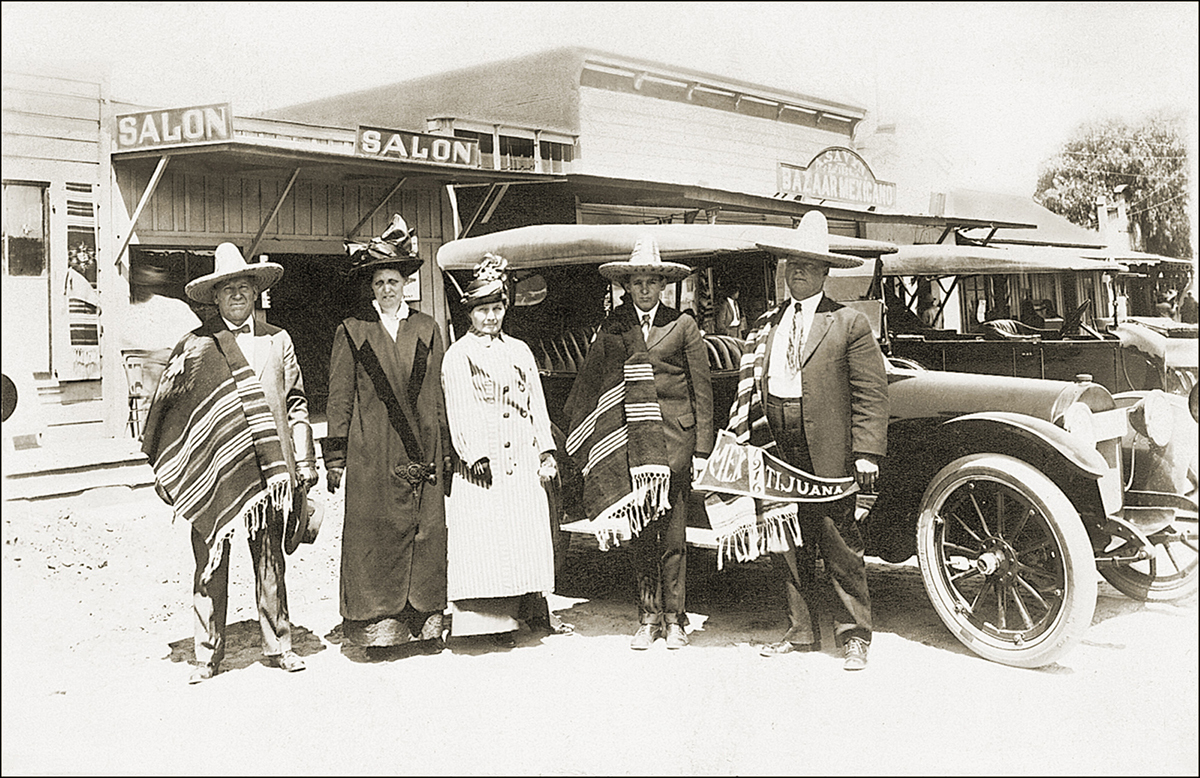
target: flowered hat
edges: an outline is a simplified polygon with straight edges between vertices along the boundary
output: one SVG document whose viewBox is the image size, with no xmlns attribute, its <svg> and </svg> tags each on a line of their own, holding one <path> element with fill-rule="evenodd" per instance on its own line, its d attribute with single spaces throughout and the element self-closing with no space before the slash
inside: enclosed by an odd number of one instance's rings
<svg viewBox="0 0 1200 778">
<path fill-rule="evenodd" d="M 471 308 L 481 305 L 499 302 L 508 303 L 508 296 L 506 288 L 507 276 L 507 262 L 503 257 L 487 252 L 474 269 L 474 277 L 464 292 L 461 302 Z"/>
</svg>

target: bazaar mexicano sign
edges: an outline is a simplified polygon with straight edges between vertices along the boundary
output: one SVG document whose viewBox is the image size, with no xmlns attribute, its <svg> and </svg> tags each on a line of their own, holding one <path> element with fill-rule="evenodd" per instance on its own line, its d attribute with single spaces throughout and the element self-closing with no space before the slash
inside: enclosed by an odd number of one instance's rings
<svg viewBox="0 0 1200 778">
<path fill-rule="evenodd" d="M 474 139 L 452 137 L 378 128 L 358 126 L 355 148 L 355 155 L 382 158 L 402 159 L 407 161 L 432 162 L 480 167 L 480 154 L 478 141 Z"/>
<path fill-rule="evenodd" d="M 806 168 L 782 163 L 778 165 L 778 191 L 782 194 L 791 194 L 872 206 L 893 206 L 896 199 L 896 184 L 877 180 L 863 159 L 852 150 L 841 147 L 832 147 L 819 152 Z"/>
<path fill-rule="evenodd" d="M 230 141 L 233 137 L 233 116 L 230 104 L 226 103 L 123 114 L 116 116 L 116 143 L 119 150 L 124 150 Z"/>
</svg>

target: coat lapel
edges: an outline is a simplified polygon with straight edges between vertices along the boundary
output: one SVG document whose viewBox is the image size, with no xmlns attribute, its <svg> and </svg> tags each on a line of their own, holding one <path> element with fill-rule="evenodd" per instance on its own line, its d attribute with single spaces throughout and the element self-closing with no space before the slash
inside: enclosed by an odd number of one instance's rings
<svg viewBox="0 0 1200 778">
<path fill-rule="evenodd" d="M 828 333 L 834 318 L 833 313 L 839 306 L 826 297 L 822 297 L 814 316 L 810 331 L 806 336 L 801 356 L 801 365 L 805 365 L 811 357 L 814 351 Z"/>
</svg>

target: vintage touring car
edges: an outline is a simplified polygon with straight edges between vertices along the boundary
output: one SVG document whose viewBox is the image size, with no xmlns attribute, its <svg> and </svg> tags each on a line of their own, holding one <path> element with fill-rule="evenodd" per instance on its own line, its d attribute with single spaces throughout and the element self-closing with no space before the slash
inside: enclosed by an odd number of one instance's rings
<svg viewBox="0 0 1200 778">
<path fill-rule="evenodd" d="M 1084 376 L 1068 381 L 949 372 L 893 360 L 889 366 L 890 416 L 888 450 L 876 496 L 859 496 L 869 555 L 897 563 L 916 556 L 930 601 L 950 631 L 976 654 L 1011 666 L 1036 667 L 1052 663 L 1078 641 L 1092 622 L 1099 574 L 1125 594 L 1143 600 L 1170 600 L 1188 595 L 1197 587 L 1197 391 L 1185 397 L 1157 390 L 1114 393 Z M 665 302 L 692 311 L 704 325 L 711 319 L 713 287 L 737 279 L 749 316 L 767 309 L 780 294 L 773 258 L 756 247 L 759 242 L 787 244 L 795 235 L 782 227 L 724 225 L 540 225 L 453 241 L 437 252 L 451 299 L 465 282 L 474 263 L 488 251 L 506 257 L 512 270 L 513 294 L 506 330 L 529 343 L 539 361 L 552 420 L 561 427 L 563 401 L 596 327 L 621 293 L 595 272 L 600 263 L 627 258 L 639 238 L 654 237 L 664 259 L 691 265 L 696 271 L 664 292 Z M 706 336 L 713 370 L 716 428 L 724 426 L 736 381 L 741 341 L 723 336 Z M 885 259 L 897 249 L 889 244 L 831 236 L 831 250 Z M 565 468 L 562 499 L 565 531 L 589 533 L 574 504 L 569 468 Z M 842 299 L 865 312 L 882 338 L 885 312 L 882 299 Z M 713 547 L 711 529 L 698 525 L 687 529 L 690 544 Z M 450 330 L 462 333 L 466 313 L 452 308 Z"/>
</svg>

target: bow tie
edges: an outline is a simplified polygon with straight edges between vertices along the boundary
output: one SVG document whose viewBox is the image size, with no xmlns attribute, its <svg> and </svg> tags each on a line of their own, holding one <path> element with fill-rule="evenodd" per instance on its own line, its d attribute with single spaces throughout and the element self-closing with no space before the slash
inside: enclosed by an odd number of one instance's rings
<svg viewBox="0 0 1200 778">
<path fill-rule="evenodd" d="M 250 334 L 251 330 L 250 325 L 247 323 L 240 327 L 232 329 L 231 328 L 231 332 L 236 335 L 243 334 Z"/>
</svg>

